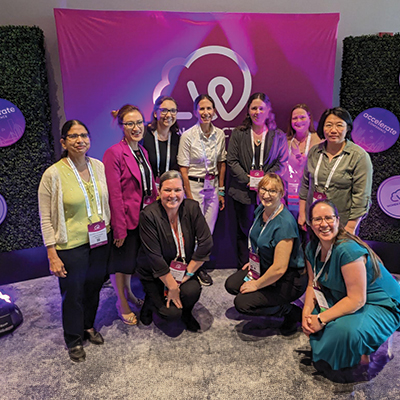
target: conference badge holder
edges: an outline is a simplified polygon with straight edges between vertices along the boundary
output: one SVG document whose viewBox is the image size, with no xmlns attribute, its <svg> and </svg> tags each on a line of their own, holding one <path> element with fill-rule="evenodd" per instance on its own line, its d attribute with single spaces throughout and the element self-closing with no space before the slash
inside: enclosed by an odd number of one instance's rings
<svg viewBox="0 0 400 400">
<path fill-rule="evenodd" d="M 264 173 L 262 170 L 258 170 L 252 169 L 254 170 L 250 170 L 250 190 L 257 191 L 259 182 L 260 182 L 264 175 Z"/>
<path fill-rule="evenodd" d="M 244 281 L 248 281 L 260 279 L 259 278 L 261 274 L 260 265 L 260 259 L 258 255 L 252 252 L 250 252 L 249 257 L 249 263 L 250 269 L 248 273 L 244 279 Z"/>
<path fill-rule="evenodd" d="M 98 221 L 100 222 L 93 223 L 88 225 L 89 244 L 91 249 L 104 245 L 108 243 L 106 225 L 105 226 L 105 221 Z"/>
<path fill-rule="evenodd" d="M 152 203 L 152 197 L 150 196 L 145 196 L 143 200 L 143 209 Z"/>
<path fill-rule="evenodd" d="M 214 193 L 215 189 L 214 184 L 215 175 L 213 175 L 208 173 L 207 172 L 205 176 L 204 183 L 203 192 L 206 198 L 212 197 Z"/>
<path fill-rule="evenodd" d="M 321 311 L 322 312 L 330 308 L 325 297 L 323 293 L 319 287 L 317 286 L 313 286 L 314 291 L 317 302 L 319 307 Z"/>
<path fill-rule="evenodd" d="M 313 198 L 313 203 L 319 200 L 323 200 L 327 199 L 327 197 L 325 193 L 321 193 L 321 192 L 314 191 Z"/>
<path fill-rule="evenodd" d="M 170 262 L 170 272 L 173 277 L 178 284 L 180 284 L 184 278 L 187 267 L 186 263 L 174 260 Z"/>
</svg>

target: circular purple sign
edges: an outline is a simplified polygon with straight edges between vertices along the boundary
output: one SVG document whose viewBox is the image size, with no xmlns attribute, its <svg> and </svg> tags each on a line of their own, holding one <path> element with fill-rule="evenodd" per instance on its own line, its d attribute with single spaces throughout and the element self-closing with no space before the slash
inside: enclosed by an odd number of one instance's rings
<svg viewBox="0 0 400 400">
<path fill-rule="evenodd" d="M 387 179 L 379 186 L 377 194 L 378 203 L 381 209 L 388 215 L 394 218 L 400 219 L 400 176 L 398 175 Z"/>
<path fill-rule="evenodd" d="M 4 147 L 9 146 L 13 144 L 19 140 L 22 136 L 24 132 L 25 128 L 25 119 L 22 113 L 15 105 L 8 101 L 4 99 L 0 99 L 0 147 Z"/>
<path fill-rule="evenodd" d="M 1 194 L 0 197 L 0 225 L 3 222 L 6 216 L 7 212 L 7 205 L 5 200 L 3 196 Z"/>
<path fill-rule="evenodd" d="M 400 126 L 397 117 L 391 112 L 382 108 L 370 108 L 360 113 L 354 121 L 352 133 L 351 133 L 353 141 L 368 152 L 376 153 L 384 151 L 390 148 L 397 140 L 399 136 Z"/>
</svg>

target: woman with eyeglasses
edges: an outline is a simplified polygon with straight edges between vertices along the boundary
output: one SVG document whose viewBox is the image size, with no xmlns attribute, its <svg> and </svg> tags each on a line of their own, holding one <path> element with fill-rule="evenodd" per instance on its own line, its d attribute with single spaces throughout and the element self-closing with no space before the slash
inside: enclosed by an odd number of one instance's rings
<svg viewBox="0 0 400 400">
<path fill-rule="evenodd" d="M 152 122 L 148 125 L 146 134 L 143 140 L 143 147 L 147 150 L 149 157 L 149 161 L 158 187 L 160 176 L 165 172 L 171 170 L 180 170 L 177 161 L 177 156 L 180 136 L 178 134 L 179 128 L 177 120 L 178 107 L 176 102 L 172 97 L 164 96 L 159 96 L 155 102 L 152 117 Z"/>
<path fill-rule="evenodd" d="M 232 197 L 235 213 L 236 224 L 237 266 L 239 271 L 248 261 L 249 255 L 247 241 L 249 230 L 253 221 L 254 213 L 257 206 L 257 193 L 258 183 L 266 172 L 284 173 L 285 163 L 288 157 L 288 147 L 286 137 L 283 132 L 277 129 L 275 119 L 270 100 L 266 94 L 258 92 L 251 95 L 247 104 L 247 114 L 241 126 L 233 130 L 228 146 L 227 161 L 230 171 L 231 180 L 228 193 Z"/>
<path fill-rule="evenodd" d="M 317 368 L 329 374 L 334 370 L 356 366 L 359 362 L 368 363 L 370 354 L 378 349 L 400 325 L 400 286 L 383 265 L 380 259 L 369 246 L 358 237 L 348 232 L 343 226 L 337 209 L 331 201 L 325 199 L 316 201 L 310 208 L 309 215 L 311 240 L 306 249 L 306 260 L 309 280 L 304 303 L 302 322 L 303 331 L 309 337 L 312 350 L 312 358 Z M 335 379 L 335 375 L 330 376 Z"/>
<path fill-rule="evenodd" d="M 39 208 L 43 239 L 48 254 L 50 273 L 59 278 L 59 285 L 62 298 L 62 321 L 65 341 L 70 359 L 75 362 L 85 361 L 86 355 L 82 343 L 87 340 L 96 345 L 104 344 L 103 336 L 93 327 L 99 302 L 99 294 L 107 272 L 107 263 L 110 246 L 110 213 L 104 165 L 99 160 L 86 156 L 91 144 L 89 131 L 83 123 L 77 120 L 69 120 L 62 126 L 60 143 L 64 150 L 60 160 L 45 171 L 39 186 Z"/>
<path fill-rule="evenodd" d="M 231 294 L 236 296 L 234 302 L 235 308 L 240 313 L 259 316 L 270 316 L 283 317 L 284 321 L 280 329 L 281 333 L 286 336 L 296 333 L 297 329 L 297 323 L 301 321 L 301 309 L 291 303 L 304 293 L 307 283 L 303 253 L 299 237 L 298 226 L 293 216 L 281 202 L 284 195 L 284 184 L 282 178 L 274 173 L 266 173 L 258 185 L 258 193 L 261 204 L 257 207 L 253 224 L 249 231 L 248 246 L 250 255 L 249 260 L 243 267 L 228 278 L 225 283 L 226 290 Z"/>
<path fill-rule="evenodd" d="M 212 122 L 216 112 L 214 100 L 210 96 L 205 94 L 201 94 L 194 100 L 194 112 L 198 120 L 197 124 L 183 133 L 181 137 L 178 153 L 178 162 L 183 179 L 186 197 L 198 201 L 201 209 L 210 229 L 211 233 L 213 233 L 219 210 L 225 209 L 225 185 L 224 187 L 226 166 L 225 133 L 220 129 L 215 127 Z M 208 286 L 212 284 L 212 279 L 203 268 L 199 272 L 199 279 L 203 285 Z"/>
<path fill-rule="evenodd" d="M 133 293 L 131 289 L 131 277 L 136 268 L 136 262 L 140 243 L 138 223 L 140 211 L 156 199 L 157 193 L 154 177 L 148 159 L 147 151 L 138 143 L 143 139 L 144 131 L 144 118 L 138 107 L 128 104 L 111 113 L 114 119 L 116 119 L 123 133 L 123 139 L 105 152 L 103 159 L 110 196 L 111 221 L 113 240 L 109 266 L 110 278 L 118 298 L 116 306 L 121 320 L 128 325 L 137 325 L 137 319 L 127 302 L 139 305 L 143 304 Z"/>
<path fill-rule="evenodd" d="M 310 150 L 302 179 L 299 195 L 299 211 L 298 224 L 306 231 L 307 211 L 313 202 L 319 199 L 327 199 L 333 202 L 337 207 L 341 221 L 346 230 L 354 234 L 361 220 L 367 214 L 371 201 L 371 195 L 373 168 L 368 153 L 359 146 L 350 141 L 350 136 L 353 124 L 352 119 L 348 111 L 341 107 L 325 110 L 322 115 L 317 129 L 319 137 L 326 140 Z"/>
</svg>

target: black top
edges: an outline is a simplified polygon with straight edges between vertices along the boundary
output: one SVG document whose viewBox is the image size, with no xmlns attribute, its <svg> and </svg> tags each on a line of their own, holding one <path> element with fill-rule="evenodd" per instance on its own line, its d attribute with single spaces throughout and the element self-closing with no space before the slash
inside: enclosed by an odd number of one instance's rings
<svg viewBox="0 0 400 400">
<path fill-rule="evenodd" d="M 134 151 L 135 158 L 138 164 L 140 170 L 140 163 L 143 167 L 143 171 L 144 170 L 147 188 L 147 191 L 145 192 L 144 188 L 143 175 L 142 178 L 142 195 L 143 197 L 147 196 L 151 196 L 152 192 L 152 182 L 150 174 L 150 170 L 146 161 L 140 149 Z"/>
<path fill-rule="evenodd" d="M 144 148 L 147 150 L 151 167 L 155 178 L 158 176 L 157 167 L 157 158 L 154 137 L 154 135 L 149 126 L 147 130 L 145 137 L 144 135 L 143 144 Z M 170 165 L 169 170 L 175 170 L 179 171 L 179 167 L 177 161 L 177 156 L 180 137 L 177 133 L 172 133 L 171 138 L 170 161 Z M 160 157 L 160 177 L 166 170 L 166 164 L 167 150 L 168 140 L 164 141 L 159 141 Z"/>
<path fill-rule="evenodd" d="M 249 176 L 252 165 L 253 152 L 251 143 L 253 139 L 250 128 L 243 130 L 235 127 L 229 141 L 227 156 L 227 163 L 230 170 L 231 181 L 228 193 L 235 200 L 243 204 L 256 204 L 256 192 L 249 189 L 247 185 L 249 182 Z M 276 130 L 269 130 L 266 136 L 263 159 L 263 168 L 264 174 L 268 172 L 273 172 L 282 175 L 285 168 L 284 162 L 288 160 L 288 146 L 286 136 L 283 132 L 278 129 Z M 259 160 L 256 164 L 256 169 L 259 169 Z"/>
<path fill-rule="evenodd" d="M 172 260 L 176 258 L 177 251 L 175 242 L 173 237 L 169 220 L 166 212 L 159 199 L 145 208 L 140 214 L 139 224 L 140 232 L 140 236 L 142 244 L 138 259 L 138 267 L 137 271 L 142 279 L 149 280 L 156 279 L 170 272 L 169 266 Z M 186 262 L 189 263 L 192 259 L 196 261 L 208 261 L 212 249 L 213 243 L 212 237 L 208 226 L 199 206 L 199 202 L 189 199 L 184 199 L 178 210 L 184 241 L 184 245 L 186 256 Z"/>
</svg>

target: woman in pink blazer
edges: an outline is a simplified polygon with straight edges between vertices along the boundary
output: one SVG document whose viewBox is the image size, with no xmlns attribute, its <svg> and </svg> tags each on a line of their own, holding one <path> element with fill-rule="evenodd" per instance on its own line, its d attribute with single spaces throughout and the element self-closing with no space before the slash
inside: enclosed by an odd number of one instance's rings
<svg viewBox="0 0 400 400">
<path fill-rule="evenodd" d="M 116 306 L 120 317 L 125 324 L 134 325 L 138 322 L 136 316 L 132 311 L 127 301 L 139 305 L 141 301 L 136 298 L 131 289 L 131 277 L 136 268 L 136 260 L 140 244 L 138 224 L 140 211 L 147 205 L 156 200 L 157 190 L 146 150 L 138 143 L 143 139 L 144 131 L 144 118 L 138 107 L 127 104 L 120 109 L 112 112 L 112 116 L 116 119 L 122 130 L 124 135 L 123 139 L 106 151 L 103 159 L 110 199 L 111 223 L 113 234 L 113 243 L 109 266 L 110 278 L 118 298 Z"/>
</svg>

